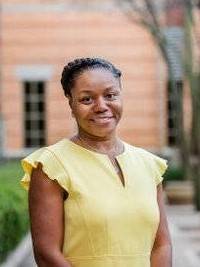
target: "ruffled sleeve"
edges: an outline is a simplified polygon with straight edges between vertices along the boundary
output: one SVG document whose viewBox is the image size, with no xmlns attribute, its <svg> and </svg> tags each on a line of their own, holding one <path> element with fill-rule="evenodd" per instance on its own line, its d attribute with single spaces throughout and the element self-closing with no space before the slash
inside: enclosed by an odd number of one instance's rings
<svg viewBox="0 0 200 267">
<path fill-rule="evenodd" d="M 168 166 L 167 164 L 167 160 L 164 159 L 159 157 L 152 154 L 153 160 L 153 164 L 155 176 L 155 180 L 156 184 L 157 185 L 163 181 L 163 175 L 165 172 Z"/>
<path fill-rule="evenodd" d="M 25 158 L 21 160 L 22 167 L 25 173 L 24 177 L 21 180 L 21 184 L 24 188 L 28 190 L 29 188 L 30 181 L 33 168 L 36 168 L 38 163 L 41 163 L 43 172 L 47 175 L 49 179 L 54 180 L 56 180 L 62 188 L 69 192 L 70 188 L 70 183 L 68 174 L 64 167 L 60 161 L 56 156 L 53 151 L 52 151 L 47 148 L 41 148 L 32 153 L 28 156 Z"/>
</svg>

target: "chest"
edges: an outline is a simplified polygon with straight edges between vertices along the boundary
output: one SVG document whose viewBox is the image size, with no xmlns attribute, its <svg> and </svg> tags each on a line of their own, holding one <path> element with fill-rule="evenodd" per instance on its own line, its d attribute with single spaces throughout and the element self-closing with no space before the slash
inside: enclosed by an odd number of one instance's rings
<svg viewBox="0 0 200 267">
<path fill-rule="evenodd" d="M 70 197 L 66 202 L 66 206 L 69 210 L 75 206 L 85 212 L 90 219 L 94 219 L 96 221 L 100 221 L 105 218 L 111 218 L 113 220 L 118 222 L 124 218 L 129 218 L 129 222 L 136 219 L 141 219 L 141 221 L 148 220 L 153 217 L 157 211 L 157 204 L 156 187 L 153 181 L 152 173 L 149 172 L 147 167 L 140 160 L 132 159 L 128 156 L 124 157 L 119 157 L 116 159 L 124 179 L 124 185 L 122 182 L 115 168 L 109 158 L 104 155 L 101 155 L 96 157 L 80 158 L 71 162 L 70 166 L 66 166 L 71 182 L 71 193 Z"/>
</svg>

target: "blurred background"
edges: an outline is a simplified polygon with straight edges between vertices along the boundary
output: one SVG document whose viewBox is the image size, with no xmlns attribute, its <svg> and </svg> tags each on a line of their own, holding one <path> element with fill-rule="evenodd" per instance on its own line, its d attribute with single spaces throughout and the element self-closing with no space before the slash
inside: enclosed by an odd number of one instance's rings
<svg viewBox="0 0 200 267">
<path fill-rule="evenodd" d="M 30 238 L 27 234 L 29 227 L 27 207 L 27 193 L 20 187 L 19 182 L 23 174 L 20 165 L 20 159 L 39 147 L 52 144 L 61 139 L 72 135 L 76 128 L 60 85 L 60 77 L 64 64 L 78 57 L 102 57 L 114 63 L 123 72 L 124 115 L 119 127 L 119 133 L 122 139 L 136 146 L 140 146 L 169 160 L 169 168 L 165 175 L 164 184 L 166 199 L 166 206 L 174 247 L 174 267 L 200 267 L 200 99 L 200 1 L 184 0 L 63 0 L 0 0 L 0 261 L 4 266 L 29 267 L 35 266 L 32 259 Z"/>
</svg>

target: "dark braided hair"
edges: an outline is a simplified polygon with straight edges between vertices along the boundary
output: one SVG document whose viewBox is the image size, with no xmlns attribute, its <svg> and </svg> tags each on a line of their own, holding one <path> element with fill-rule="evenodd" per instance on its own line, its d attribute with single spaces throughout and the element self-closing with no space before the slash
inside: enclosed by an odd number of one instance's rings
<svg viewBox="0 0 200 267">
<path fill-rule="evenodd" d="M 109 71 L 113 74 L 113 76 L 119 79 L 120 79 L 121 75 L 121 71 L 116 68 L 113 64 L 108 61 L 104 59 L 98 58 L 78 58 L 73 61 L 68 63 L 64 68 L 62 73 L 61 82 L 64 93 L 66 97 L 71 96 L 71 91 L 74 85 L 76 78 L 82 73 L 87 70 L 89 70 L 99 68 L 105 69 Z"/>
</svg>

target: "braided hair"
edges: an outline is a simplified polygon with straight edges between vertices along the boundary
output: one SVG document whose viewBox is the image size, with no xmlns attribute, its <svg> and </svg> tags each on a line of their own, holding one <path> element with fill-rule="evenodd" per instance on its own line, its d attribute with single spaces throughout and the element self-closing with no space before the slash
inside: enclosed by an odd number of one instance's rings
<svg viewBox="0 0 200 267">
<path fill-rule="evenodd" d="M 68 63 L 64 68 L 62 73 L 61 82 L 64 93 L 66 97 L 71 96 L 71 91 L 74 85 L 76 78 L 82 73 L 87 70 L 95 69 L 99 68 L 100 69 L 104 69 L 110 71 L 113 75 L 115 77 L 119 79 L 120 79 L 121 75 L 121 71 L 116 68 L 113 64 L 108 61 L 104 59 L 98 58 L 78 58 L 73 61 Z"/>
</svg>

